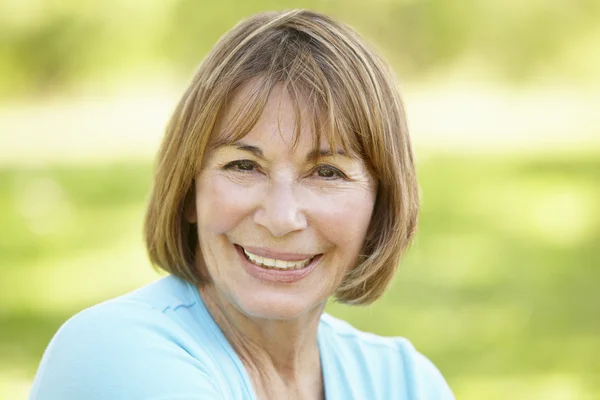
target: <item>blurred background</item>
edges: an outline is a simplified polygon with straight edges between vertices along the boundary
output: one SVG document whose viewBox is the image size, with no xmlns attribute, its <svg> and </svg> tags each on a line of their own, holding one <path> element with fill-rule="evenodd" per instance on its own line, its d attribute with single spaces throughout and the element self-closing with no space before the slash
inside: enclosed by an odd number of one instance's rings
<svg viewBox="0 0 600 400">
<path fill-rule="evenodd" d="M 386 335 L 405 335 L 441 369 L 459 399 L 599 399 L 600 391 L 600 2 L 593 0 L 375 0 L 271 1 L 129 0 L 90 2 L 71 0 L 0 0 L 0 399 L 25 399 L 45 346 L 61 324 L 79 310 L 159 278 L 146 259 L 141 238 L 143 214 L 151 183 L 152 161 L 167 120 L 192 73 L 215 41 L 239 20 L 258 11 L 302 7 L 325 12 L 352 25 L 391 61 L 401 82 L 418 163 L 423 200 L 419 234 L 390 291 L 376 304 L 358 309 L 330 303 L 329 311 L 363 329 Z"/>
</svg>

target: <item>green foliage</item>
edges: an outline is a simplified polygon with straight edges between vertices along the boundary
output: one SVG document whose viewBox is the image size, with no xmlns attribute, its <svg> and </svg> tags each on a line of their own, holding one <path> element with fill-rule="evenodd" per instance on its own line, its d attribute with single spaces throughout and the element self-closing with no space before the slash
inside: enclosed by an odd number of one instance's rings
<svg viewBox="0 0 600 400">
<path fill-rule="evenodd" d="M 5 31 L 7 54 L 4 54 L 13 70 L 14 75 L 20 76 L 20 84 L 26 87 L 30 84 L 34 89 L 45 91 L 57 89 L 56 86 L 81 77 L 83 71 L 89 67 L 86 62 L 90 54 L 89 43 L 94 43 L 98 38 L 100 27 L 88 21 L 77 19 L 74 15 L 63 14 L 43 20 L 33 29 L 29 29 L 18 33 Z"/>
<path fill-rule="evenodd" d="M 132 207 L 138 208 L 141 201 L 140 196 L 147 188 L 150 177 L 147 166 L 135 166 L 112 165 L 107 167 L 87 168 L 84 172 L 56 167 L 37 169 L 8 169 L 0 170 L 0 204 L 5 212 L 0 212 L 0 226 L 11 226 L 11 230 L 0 230 L 0 251 L 3 268 L 19 268 L 23 265 L 30 265 L 36 261 L 63 257 L 65 253 L 84 252 L 108 246 L 121 237 L 113 231 L 115 219 L 130 213 Z"/>
<path fill-rule="evenodd" d="M 600 4 L 596 0 L 507 2 L 498 0 L 458 0 L 383 0 L 372 2 L 332 0 L 281 1 L 263 0 L 244 2 L 229 0 L 206 2 L 193 0 L 130 2 L 111 0 L 100 2 L 51 1 L 41 2 L 29 1 L 0 4 L 0 85 L 0 95 L 62 90 L 82 80 L 122 75 L 123 71 L 163 68 L 188 76 L 219 37 L 241 19 L 261 11 L 291 8 L 309 8 L 324 12 L 349 23 L 375 42 L 392 61 L 402 76 L 418 79 L 462 63 L 466 71 L 475 66 L 484 75 L 514 82 L 526 82 L 546 73 L 566 81 L 598 79 L 593 56 L 599 51 L 600 33 L 596 24 L 600 17 Z"/>
<path fill-rule="evenodd" d="M 460 399 L 598 398 L 600 389 L 597 378 L 600 374 L 600 295 L 596 287 L 600 277 L 600 209 L 600 157 L 593 155 L 514 157 L 439 156 L 426 158 L 418 165 L 424 198 L 419 233 L 391 288 L 383 298 L 370 307 L 347 307 L 332 302 L 327 310 L 362 329 L 385 335 L 404 335 L 439 366 Z M 140 236 L 143 211 L 151 179 L 150 164 L 119 164 L 103 166 L 43 167 L 27 170 L 0 169 L 0 254 L 2 273 L 0 291 L 4 296 L 0 322 L 0 398 L 16 398 L 15 392 L 24 393 L 47 343 L 60 324 L 78 310 L 141 285 L 154 277 L 144 257 Z"/>
</svg>

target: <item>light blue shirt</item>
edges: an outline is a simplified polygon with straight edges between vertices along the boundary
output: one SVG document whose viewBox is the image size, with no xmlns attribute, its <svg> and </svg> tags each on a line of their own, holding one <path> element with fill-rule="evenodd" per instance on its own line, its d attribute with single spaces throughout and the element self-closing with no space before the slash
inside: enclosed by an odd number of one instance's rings
<svg viewBox="0 0 600 400">
<path fill-rule="evenodd" d="M 42 359 L 33 384 L 30 399 L 43 400 L 135 400 L 139 399 L 168 400 L 256 400 L 251 381 L 241 361 L 205 307 L 195 287 L 173 276 L 168 276 L 138 290 L 80 312 L 62 326 L 50 343 Z M 327 400 L 358 400 L 392 399 L 396 400 L 455 399 L 437 368 L 404 338 L 386 338 L 358 331 L 345 322 L 324 313 L 318 331 L 318 341 Z"/>
</svg>

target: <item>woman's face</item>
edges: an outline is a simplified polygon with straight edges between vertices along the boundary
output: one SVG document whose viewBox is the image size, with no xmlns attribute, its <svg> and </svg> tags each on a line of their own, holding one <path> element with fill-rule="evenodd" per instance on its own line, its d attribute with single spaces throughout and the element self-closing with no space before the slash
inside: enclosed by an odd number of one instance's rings
<svg viewBox="0 0 600 400">
<path fill-rule="evenodd" d="M 190 220 L 196 220 L 203 265 L 218 295 L 247 316 L 271 319 L 293 319 L 313 310 L 320 311 L 328 297 L 332 295 L 349 269 L 356 266 L 375 203 L 376 182 L 360 159 L 324 145 L 317 149 L 313 148 L 313 134 L 303 126 L 297 145 L 293 147 L 295 117 L 292 101 L 279 85 L 272 92 L 262 115 L 248 135 L 234 145 L 217 148 L 208 154 L 202 170 L 196 177 L 195 210 L 190 211 Z M 219 126 L 225 126 L 242 99 L 243 89 L 224 114 L 215 134 L 220 135 Z M 313 158 L 318 152 L 322 155 L 318 165 Z"/>
</svg>

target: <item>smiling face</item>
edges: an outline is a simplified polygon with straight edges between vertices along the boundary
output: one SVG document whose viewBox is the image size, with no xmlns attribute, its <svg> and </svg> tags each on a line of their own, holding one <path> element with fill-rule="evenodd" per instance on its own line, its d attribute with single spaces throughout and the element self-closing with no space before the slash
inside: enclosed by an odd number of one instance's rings
<svg viewBox="0 0 600 400">
<path fill-rule="evenodd" d="M 196 223 L 203 262 L 197 263 L 202 274 L 208 274 L 217 295 L 247 316 L 271 319 L 292 319 L 312 311 L 320 312 L 324 303 L 335 291 L 348 271 L 356 265 L 373 211 L 377 183 L 362 160 L 351 154 L 346 154 L 339 148 L 330 149 L 325 143 L 315 150 L 313 135 L 304 123 L 295 144 L 295 118 L 293 102 L 281 86 L 275 86 L 258 121 L 248 134 L 238 142 L 208 151 L 202 169 L 195 179 L 195 208 L 188 211 L 188 220 Z M 221 127 L 226 126 L 243 97 L 243 88 L 223 115 L 214 135 L 219 137 Z M 321 155 L 317 165 L 315 155 Z"/>
</svg>

